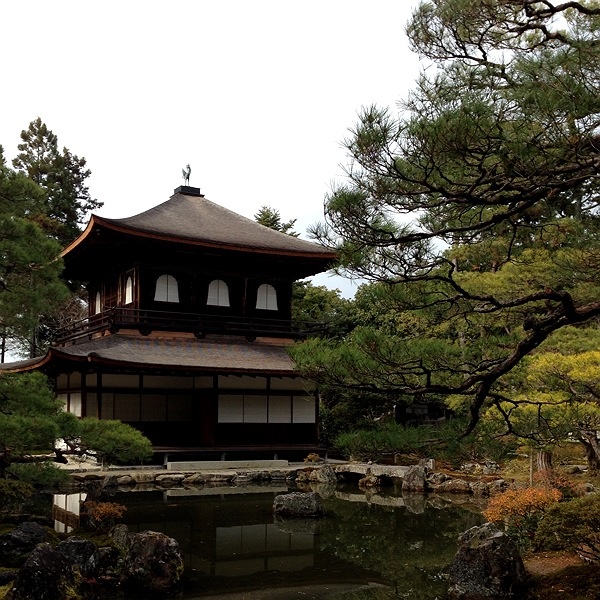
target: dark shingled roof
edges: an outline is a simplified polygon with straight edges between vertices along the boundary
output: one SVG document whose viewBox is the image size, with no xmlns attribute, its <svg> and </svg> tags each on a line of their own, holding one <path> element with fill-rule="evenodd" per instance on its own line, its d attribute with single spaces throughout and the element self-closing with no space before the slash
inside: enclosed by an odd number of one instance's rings
<svg viewBox="0 0 600 600">
<path fill-rule="evenodd" d="M 233 248 L 238 248 L 263 252 L 310 256 L 333 260 L 335 256 L 334 252 L 317 244 L 276 231 L 214 203 L 199 195 L 190 195 L 176 192 L 169 200 L 144 212 L 130 217 L 118 219 L 108 219 L 94 215 L 88 229 L 95 223 L 112 229 L 156 237 L 163 239 L 184 240 L 192 243 Z M 83 234 L 63 252 L 63 256 L 78 244 L 88 231 Z"/>
<path fill-rule="evenodd" d="M 249 342 L 241 338 L 226 338 L 216 337 L 212 339 L 176 338 L 158 338 L 134 336 L 118 334 L 81 342 L 68 346 L 51 348 L 45 357 L 14 363 L 6 363 L 0 367 L 7 371 L 26 371 L 50 363 L 54 359 L 118 364 L 122 367 L 161 367 L 213 372 L 225 371 L 231 373 L 294 375 L 294 364 L 284 346 L 260 341 Z"/>
</svg>

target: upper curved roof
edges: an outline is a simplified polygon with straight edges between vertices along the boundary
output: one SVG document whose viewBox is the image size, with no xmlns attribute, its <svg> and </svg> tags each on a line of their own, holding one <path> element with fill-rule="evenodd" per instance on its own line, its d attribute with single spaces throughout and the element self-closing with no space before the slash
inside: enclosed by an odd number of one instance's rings
<svg viewBox="0 0 600 600">
<path fill-rule="evenodd" d="M 63 257 L 82 244 L 97 227 L 105 228 L 132 235 L 179 242 L 253 252 L 298 256 L 332 261 L 336 256 L 334 252 L 317 244 L 276 231 L 210 201 L 200 194 L 197 188 L 182 187 L 177 189 L 172 197 L 165 202 L 146 211 L 130 217 L 118 219 L 109 219 L 93 215 L 84 232 L 61 253 Z"/>
</svg>

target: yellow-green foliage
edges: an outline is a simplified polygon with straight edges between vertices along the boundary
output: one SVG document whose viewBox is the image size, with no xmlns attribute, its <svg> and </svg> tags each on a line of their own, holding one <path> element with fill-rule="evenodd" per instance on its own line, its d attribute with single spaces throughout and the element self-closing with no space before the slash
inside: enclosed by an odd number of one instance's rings
<svg viewBox="0 0 600 600">
<path fill-rule="evenodd" d="M 518 403 L 506 402 L 501 406 L 509 416 L 516 431 L 523 435 L 533 435 L 537 441 L 537 448 L 545 447 L 550 448 L 555 444 L 564 442 L 571 433 L 576 435 L 579 428 L 600 429 L 600 407 L 598 403 L 600 391 L 600 351 L 589 351 L 575 354 L 564 354 L 556 352 L 543 352 L 527 358 L 522 368 L 512 379 L 515 391 L 510 397 Z M 500 419 L 500 415 L 489 417 Z"/>
<path fill-rule="evenodd" d="M 538 549 L 548 550 L 569 549 L 575 550 L 580 554 L 594 560 L 600 560 L 600 495 L 592 494 L 587 496 L 566 502 L 550 507 L 541 520 L 535 535 L 535 543 Z"/>
</svg>

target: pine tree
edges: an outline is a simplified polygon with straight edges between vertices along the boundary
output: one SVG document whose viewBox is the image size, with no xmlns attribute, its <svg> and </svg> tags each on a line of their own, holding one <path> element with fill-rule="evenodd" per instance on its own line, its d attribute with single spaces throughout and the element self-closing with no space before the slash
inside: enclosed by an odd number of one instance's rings
<svg viewBox="0 0 600 600">
<path fill-rule="evenodd" d="M 57 137 L 39 117 L 30 123 L 28 129 L 21 131 L 22 143 L 18 145 L 19 153 L 13 161 L 13 166 L 40 186 L 45 192 L 45 200 L 39 204 L 36 219 L 45 231 L 60 242 L 64 246 L 71 242 L 79 233 L 88 213 L 101 207 L 103 203 L 91 198 L 86 182 L 91 173 L 86 167 L 86 160 L 77 156 L 65 147 L 60 152 Z"/>
<path fill-rule="evenodd" d="M 291 230 L 296 222 L 296 218 L 287 222 L 282 222 L 279 210 L 270 207 L 265 205 L 261 207 L 259 211 L 254 216 L 255 221 L 262 225 L 289 235 L 297 238 L 300 234 Z"/>
<path fill-rule="evenodd" d="M 21 352 L 33 354 L 35 347 L 34 335 L 41 315 L 53 310 L 65 299 L 68 293 L 66 286 L 59 279 L 63 263 L 57 258 L 61 248 L 57 241 L 48 237 L 32 217 L 44 196 L 43 190 L 27 177 L 7 167 L 0 146 L 0 321 L 3 331 L 3 349 L 7 338 L 17 344 Z"/>
<path fill-rule="evenodd" d="M 305 348 L 304 372 L 341 387 L 386 393 L 391 397 L 460 399 L 470 420 L 466 431 L 473 431 L 488 406 L 502 412 L 502 403 L 512 392 L 502 383 L 546 340 L 563 327 L 590 322 L 600 317 L 597 256 L 600 251 L 599 187 L 600 141 L 600 5 L 589 0 L 562 3 L 506 0 L 430 0 L 419 4 L 407 28 L 411 45 L 429 65 L 398 112 L 378 107 L 365 108 L 345 143 L 350 158 L 346 180 L 325 200 L 326 222 L 312 229 L 315 237 L 339 253 L 338 272 L 383 283 L 408 325 L 392 338 L 372 329 L 354 331 L 352 348 Z M 424 332 L 415 336 L 411 320 Z"/>
</svg>

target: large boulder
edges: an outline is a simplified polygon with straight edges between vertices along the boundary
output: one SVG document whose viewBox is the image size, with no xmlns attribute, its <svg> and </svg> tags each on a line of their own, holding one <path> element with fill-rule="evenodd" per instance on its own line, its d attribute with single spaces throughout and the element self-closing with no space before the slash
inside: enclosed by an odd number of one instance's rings
<svg viewBox="0 0 600 600">
<path fill-rule="evenodd" d="M 308 479 L 312 482 L 330 484 L 337 484 L 337 477 L 334 469 L 330 465 L 326 465 L 321 468 L 315 469 L 311 472 Z"/>
<path fill-rule="evenodd" d="M 75 566 L 83 577 L 88 580 L 100 580 L 104 582 L 116 581 L 119 567 L 119 562 L 120 554 L 117 548 L 111 546 L 97 547 L 95 543 L 75 536 L 73 536 L 59 543 L 55 548 L 74 566 Z"/>
<path fill-rule="evenodd" d="M 423 465 L 412 465 L 406 472 L 403 478 L 402 489 L 403 492 L 424 492 L 427 487 L 427 468 Z"/>
<path fill-rule="evenodd" d="M 517 600 L 524 597 L 527 581 L 526 571 L 522 559 L 516 546 L 512 540 L 492 523 L 486 523 L 481 526 L 471 528 L 459 537 L 459 547 L 450 569 L 450 586 L 448 592 L 448 600 Z"/>
<path fill-rule="evenodd" d="M 184 567 L 184 561 L 178 543 L 172 538 L 160 532 L 148 531 L 120 536 L 124 544 L 125 555 L 121 573 L 121 582 L 124 587 L 140 591 L 146 591 L 152 594 L 168 594 L 174 591 L 179 586 Z"/>
<path fill-rule="evenodd" d="M 42 543 L 35 547 L 19 571 L 12 588 L 12 600 L 63 600 L 67 598 L 75 598 L 80 582 L 80 576 L 76 569 L 74 570 L 70 561 L 55 548 L 48 543 Z"/>
<path fill-rule="evenodd" d="M 273 505 L 273 511 L 275 515 L 280 517 L 309 518 L 320 517 L 324 515 L 324 509 L 319 496 L 313 492 L 306 493 L 296 492 L 279 495 L 275 497 Z"/>
<path fill-rule="evenodd" d="M 96 558 L 97 552 L 97 547 L 93 542 L 73 536 L 61 542 L 56 546 L 56 550 L 62 554 L 71 564 L 77 567 L 82 576 L 87 578 L 98 577 L 96 566 L 97 562 Z"/>
<path fill-rule="evenodd" d="M 25 561 L 28 554 L 40 543 L 49 541 L 49 534 L 47 529 L 41 525 L 35 522 L 25 522 L 20 524 L 11 531 L 0 536 L 0 565 L 5 566 L 20 566 Z"/>
<path fill-rule="evenodd" d="M 470 485 L 467 481 L 457 478 L 449 479 L 441 483 L 435 487 L 435 492 L 439 493 L 460 494 L 471 494 L 472 490 Z"/>
</svg>

